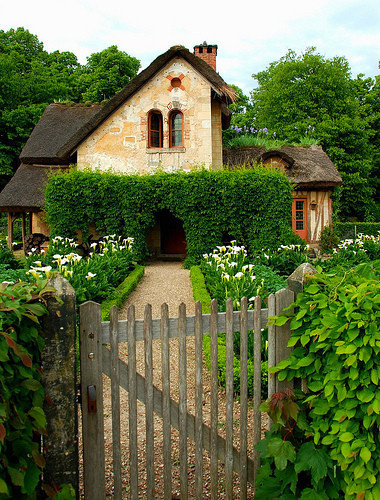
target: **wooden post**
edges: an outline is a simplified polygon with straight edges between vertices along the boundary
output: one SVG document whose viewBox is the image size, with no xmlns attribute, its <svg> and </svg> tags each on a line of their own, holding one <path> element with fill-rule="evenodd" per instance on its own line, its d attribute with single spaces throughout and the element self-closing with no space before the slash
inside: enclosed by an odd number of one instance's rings
<svg viewBox="0 0 380 500">
<path fill-rule="evenodd" d="M 44 455 L 46 460 L 46 466 L 44 470 L 44 482 L 48 484 L 71 484 L 75 490 L 78 499 L 78 431 L 76 389 L 77 361 L 76 338 L 76 304 L 75 291 L 67 280 L 59 275 L 49 280 L 48 285 L 56 288 L 56 294 L 47 299 L 47 305 L 49 314 L 43 317 L 42 325 L 45 336 L 45 346 L 42 356 L 42 368 L 43 372 L 42 383 L 44 387 L 46 396 L 44 407 L 47 420 L 47 435 L 43 440 Z"/>
<path fill-rule="evenodd" d="M 81 373 L 82 419 L 84 478 L 84 494 L 86 500 L 103 500 L 105 496 L 105 471 L 104 438 L 103 391 L 102 364 L 101 323 L 101 305 L 91 301 L 80 304 L 80 351 Z"/>
<path fill-rule="evenodd" d="M 22 220 L 21 224 L 22 236 L 22 244 L 23 250 L 25 253 L 26 247 L 26 223 L 25 212 L 22 212 Z"/>
<path fill-rule="evenodd" d="M 8 248 L 12 250 L 13 236 L 13 214 L 10 212 L 8 212 Z"/>
</svg>

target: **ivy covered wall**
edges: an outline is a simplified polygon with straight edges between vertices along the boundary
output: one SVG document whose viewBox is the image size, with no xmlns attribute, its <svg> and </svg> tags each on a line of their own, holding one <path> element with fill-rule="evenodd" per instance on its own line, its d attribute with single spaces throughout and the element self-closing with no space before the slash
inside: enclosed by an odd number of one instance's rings
<svg viewBox="0 0 380 500">
<path fill-rule="evenodd" d="M 187 244 L 187 266 L 197 263 L 201 255 L 222 244 L 222 236 L 226 232 L 250 250 L 276 246 L 288 240 L 291 234 L 290 222 L 291 214 L 291 186 L 285 176 L 277 171 L 258 167 L 254 169 L 233 171 L 211 171 L 204 169 L 191 172 L 159 173 L 152 175 L 128 175 L 123 176 L 107 173 L 71 170 L 70 172 L 52 176 L 46 190 L 46 214 L 52 235 L 75 237 L 80 230 L 84 237 L 89 237 L 89 225 L 95 225 L 97 232 L 103 235 L 115 233 L 135 238 L 134 247 L 140 260 L 147 255 L 146 235 L 155 223 L 155 218 L 159 211 L 168 210 L 176 217 L 183 221 Z"/>
</svg>

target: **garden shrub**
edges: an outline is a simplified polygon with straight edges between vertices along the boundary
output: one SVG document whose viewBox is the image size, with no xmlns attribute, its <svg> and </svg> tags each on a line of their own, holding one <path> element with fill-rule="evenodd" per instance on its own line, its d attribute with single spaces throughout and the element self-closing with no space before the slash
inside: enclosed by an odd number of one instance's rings
<svg viewBox="0 0 380 500">
<path fill-rule="evenodd" d="M 3 286 L 0 296 L 0 375 L 1 398 L 0 403 L 0 498 L 35 498 L 35 493 L 45 462 L 40 452 L 40 437 L 45 433 L 46 421 L 43 409 L 44 391 L 41 382 L 41 354 L 44 344 L 39 332 L 39 318 L 46 312 L 43 296 L 53 290 L 46 287 L 46 280 L 40 280 L 35 283 L 19 283 Z"/>
<path fill-rule="evenodd" d="M 282 288 L 286 287 L 286 281 L 266 265 L 259 263 L 252 264 L 250 259 L 244 246 L 237 246 L 233 241 L 231 245 L 223 246 L 218 246 L 211 254 L 204 254 L 201 263 L 201 268 L 204 275 L 207 288 L 212 298 L 217 298 L 219 309 L 224 311 L 227 298 L 233 298 L 234 310 L 240 309 L 240 301 L 242 297 L 247 297 L 249 303 L 248 308 L 252 308 L 254 297 L 259 296 L 264 300 L 271 294 Z"/>
<path fill-rule="evenodd" d="M 332 257 L 325 260 L 319 259 L 315 260 L 315 265 L 319 265 L 326 271 L 338 268 L 345 269 L 349 269 L 363 262 L 368 262 L 380 259 L 380 233 L 376 236 L 359 234 L 355 240 L 349 239 L 339 242 L 336 248 L 333 249 Z"/>
<path fill-rule="evenodd" d="M 137 264 L 136 267 L 115 290 L 108 299 L 101 303 L 101 313 L 102 321 L 108 321 L 110 318 L 110 311 L 111 307 L 115 305 L 120 309 L 126 301 L 128 297 L 135 288 L 144 274 L 145 267 Z"/>
<path fill-rule="evenodd" d="M 303 404 L 309 408 L 307 429 L 303 426 L 302 431 L 310 438 L 310 459 L 317 460 L 318 456 L 312 448 L 322 451 L 329 456 L 342 479 L 341 484 L 346 499 L 380 499 L 380 485 L 377 477 L 380 466 L 380 440 L 379 435 L 380 413 L 380 394 L 378 389 L 380 376 L 380 260 L 369 263 L 363 263 L 346 271 L 331 271 L 327 274 L 320 272 L 310 277 L 302 293 L 297 295 L 294 313 L 282 313 L 275 321 L 280 326 L 291 318 L 291 336 L 288 346 L 295 346 L 289 358 L 279 363 L 273 371 L 278 373 L 279 380 L 305 379 L 310 393 L 303 396 Z M 282 456 L 294 464 L 296 458 L 293 445 L 290 441 L 277 439 L 271 452 L 280 460 Z M 266 465 L 260 477 L 267 476 L 267 481 L 272 482 L 275 472 Z M 289 471 L 280 478 L 276 477 L 284 485 L 289 483 Z M 322 492 L 320 498 L 338 498 L 338 496 L 328 496 Z M 321 461 L 320 465 L 326 472 L 326 466 Z M 313 498 L 305 494 L 302 498 Z M 268 455 L 264 448 L 264 456 Z"/>
<path fill-rule="evenodd" d="M 22 268 L 22 265 L 19 260 L 15 258 L 12 252 L 8 247 L 5 239 L 0 239 L 0 265 L 5 265 L 9 267 L 7 268 L 14 269 L 18 269 Z"/>
<path fill-rule="evenodd" d="M 333 461 L 323 446 L 314 444 L 310 430 L 309 417 L 310 409 L 308 404 L 304 402 L 304 395 L 298 391 L 293 392 L 290 388 L 275 394 L 260 406 L 260 410 L 268 413 L 273 422 L 271 429 L 265 433 L 265 439 L 261 440 L 256 446 L 261 458 L 261 466 L 257 475 L 255 495 L 255 500 L 282 499 L 311 499 L 326 500 L 342 498 L 342 473 L 334 467 Z"/>
<path fill-rule="evenodd" d="M 267 249 L 256 253 L 253 257 L 252 262 L 257 262 L 265 266 L 269 266 L 276 273 L 285 278 L 289 277 L 295 270 L 301 264 L 308 261 L 308 247 L 303 241 L 302 244 L 294 244 L 282 245 L 275 250 Z"/>
<path fill-rule="evenodd" d="M 332 251 L 338 244 L 339 242 L 339 238 L 333 227 L 330 225 L 325 225 L 320 233 L 320 247 L 323 253 L 328 253 Z"/>
<path fill-rule="evenodd" d="M 286 286 L 286 282 L 268 267 L 260 264 L 253 265 L 249 263 L 247 252 L 244 247 L 237 246 L 233 241 L 232 245 L 220 246 L 211 253 L 203 255 L 201 266 L 192 268 L 191 277 L 198 293 L 194 294 L 195 299 L 202 298 L 202 303 L 206 304 L 208 308 L 212 298 L 218 299 L 218 310 L 225 311 L 226 298 L 233 298 L 234 310 L 239 310 L 241 298 L 246 296 L 249 300 L 247 308 L 252 308 L 255 296 L 259 295 L 265 300 L 270 294 Z M 218 374 L 219 384 L 224 388 L 226 381 L 226 334 L 218 334 Z M 234 353 L 233 370 L 234 392 L 240 394 L 240 332 L 234 332 Z M 254 391 L 253 338 L 253 331 L 248 331 L 248 393 L 251 397 Z M 268 378 L 267 372 L 268 368 L 267 357 L 267 329 L 262 334 L 262 350 L 263 356 L 262 367 L 262 394 L 266 395 Z M 210 365 L 210 336 L 204 336 L 204 350 L 206 362 Z"/>
<path fill-rule="evenodd" d="M 291 186 L 285 175 L 278 171 L 258 167 L 254 169 L 243 169 L 232 172 L 201 170 L 191 172 L 159 173 L 152 175 L 118 175 L 107 173 L 74 170 L 53 176 L 48 184 L 45 195 L 47 220 L 52 229 L 52 235 L 75 237 L 78 231 L 88 238 L 89 226 L 94 224 L 100 234 L 114 233 L 134 237 L 134 249 L 139 260 L 144 259 L 147 254 L 146 237 L 148 230 L 154 226 L 156 214 L 166 209 L 183 222 L 187 243 L 187 266 L 198 264 L 203 253 L 209 252 L 218 245 L 222 244 L 223 234 L 228 233 L 247 246 L 249 250 L 260 249 L 266 246 L 276 248 L 291 232 Z"/>
<path fill-rule="evenodd" d="M 377 236 L 380 230 L 380 222 L 336 222 L 334 226 L 335 227 L 335 231 L 339 237 L 342 240 L 355 238 L 359 233 L 370 235 Z"/>
</svg>

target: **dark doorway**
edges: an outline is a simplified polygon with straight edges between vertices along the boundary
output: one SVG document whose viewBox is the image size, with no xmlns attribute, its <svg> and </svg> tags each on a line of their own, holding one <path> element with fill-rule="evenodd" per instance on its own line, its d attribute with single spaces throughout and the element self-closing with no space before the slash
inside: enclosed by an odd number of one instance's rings
<svg viewBox="0 0 380 500">
<path fill-rule="evenodd" d="M 168 211 L 163 211 L 160 215 L 161 249 L 162 254 L 186 254 L 186 238 L 183 226 L 183 222 L 179 219 L 175 217 Z"/>
</svg>

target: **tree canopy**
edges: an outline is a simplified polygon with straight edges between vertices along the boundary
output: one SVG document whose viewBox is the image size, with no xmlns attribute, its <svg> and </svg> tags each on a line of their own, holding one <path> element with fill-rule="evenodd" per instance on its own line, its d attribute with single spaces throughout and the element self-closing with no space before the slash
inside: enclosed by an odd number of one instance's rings
<svg viewBox="0 0 380 500">
<path fill-rule="evenodd" d="M 249 113 L 242 116 L 241 111 L 232 110 L 234 114 L 232 121 L 233 126 L 243 123 L 249 129 L 271 131 L 272 137 L 293 143 L 312 133 L 333 161 L 344 178 L 343 186 L 337 190 L 336 199 L 340 198 L 342 202 L 337 204 L 341 218 L 357 217 L 361 220 L 374 217 L 374 194 L 379 185 L 375 182 L 379 172 L 379 82 L 360 74 L 353 80 L 348 62 L 344 57 L 324 58 L 313 46 L 300 55 L 291 50 L 277 61 L 273 62 L 264 70 L 251 76 L 257 80 L 258 87 L 251 91 Z"/>
<path fill-rule="evenodd" d="M 39 41 L 37 36 L 21 27 L 7 31 L 0 30 L 0 190 L 18 166 L 18 157 L 23 146 L 47 105 L 53 102 L 83 102 L 87 101 L 98 102 L 111 97 L 136 75 L 140 67 L 140 61 L 120 50 L 114 45 L 100 52 L 88 56 L 86 65 L 81 65 L 74 53 L 55 51 L 51 53 L 44 50 L 43 43 Z"/>
</svg>

